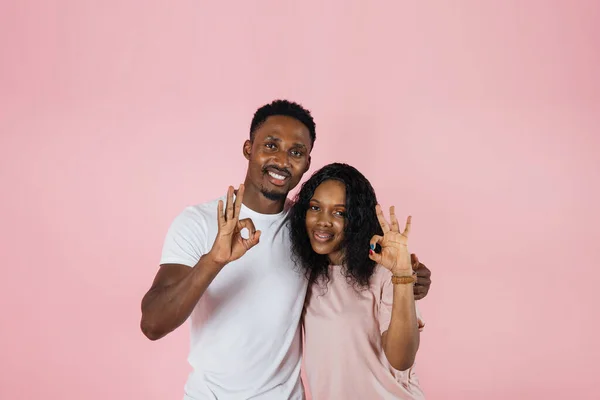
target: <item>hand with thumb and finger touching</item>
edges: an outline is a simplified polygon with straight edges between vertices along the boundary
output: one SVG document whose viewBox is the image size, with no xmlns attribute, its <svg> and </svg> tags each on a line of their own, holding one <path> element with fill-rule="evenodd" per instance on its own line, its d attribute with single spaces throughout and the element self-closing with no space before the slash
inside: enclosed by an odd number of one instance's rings
<svg viewBox="0 0 600 400">
<path fill-rule="evenodd" d="M 389 225 L 384 216 L 380 205 L 376 205 L 376 214 L 383 232 L 383 236 L 375 235 L 371 238 L 371 248 L 369 252 L 369 258 L 391 271 L 395 275 L 412 275 L 411 257 L 407 247 L 408 237 L 410 232 L 412 217 L 408 216 L 404 230 L 400 233 L 399 224 L 395 212 L 395 206 L 390 206 L 390 218 L 391 222 Z M 381 248 L 381 252 L 375 252 L 375 244 L 379 244 Z"/>
<path fill-rule="evenodd" d="M 227 195 L 225 211 L 223 209 L 223 201 L 219 200 L 217 209 L 218 219 L 218 232 L 212 247 L 209 253 L 215 262 L 224 265 L 241 257 L 259 242 L 261 232 L 256 230 L 252 220 L 248 218 L 240 220 L 239 218 L 244 192 L 244 185 L 242 184 L 239 188 L 236 195 L 235 202 L 233 199 L 234 191 L 233 187 L 229 187 Z M 249 237 L 246 239 L 242 237 L 241 232 L 245 227 L 249 232 Z"/>
</svg>

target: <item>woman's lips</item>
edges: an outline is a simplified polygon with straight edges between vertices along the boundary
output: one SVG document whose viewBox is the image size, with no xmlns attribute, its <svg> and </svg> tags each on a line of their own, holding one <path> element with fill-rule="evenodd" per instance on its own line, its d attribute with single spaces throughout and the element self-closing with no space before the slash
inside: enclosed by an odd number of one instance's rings
<svg viewBox="0 0 600 400">
<path fill-rule="evenodd" d="M 317 241 L 323 243 L 327 242 L 333 239 L 334 236 L 333 233 L 325 231 L 313 231 L 313 238 Z"/>
</svg>

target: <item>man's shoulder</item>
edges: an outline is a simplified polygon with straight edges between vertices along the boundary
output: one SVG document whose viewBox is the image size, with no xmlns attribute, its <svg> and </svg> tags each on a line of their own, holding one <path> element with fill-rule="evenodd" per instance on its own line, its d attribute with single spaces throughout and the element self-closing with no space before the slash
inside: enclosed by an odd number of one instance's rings
<svg viewBox="0 0 600 400">
<path fill-rule="evenodd" d="M 188 206 L 185 210 L 192 213 L 201 214 L 208 214 L 206 213 L 212 214 L 216 216 L 218 203 L 221 199 L 224 203 L 227 196 L 221 196 L 221 197 L 201 203 L 193 205 Z"/>
<path fill-rule="evenodd" d="M 212 221 L 216 221 L 218 206 L 218 201 L 223 201 L 224 207 L 226 203 L 226 195 L 202 203 L 186 206 L 180 215 L 180 218 L 198 221 L 203 220 Z M 284 215 L 287 215 L 294 204 L 293 200 L 287 198 L 284 207 Z"/>
<path fill-rule="evenodd" d="M 202 203 L 187 206 L 183 210 L 179 215 L 178 219 L 193 222 L 205 224 L 211 222 L 216 221 L 217 212 L 217 208 L 219 200 L 225 201 L 225 196 Z"/>
</svg>

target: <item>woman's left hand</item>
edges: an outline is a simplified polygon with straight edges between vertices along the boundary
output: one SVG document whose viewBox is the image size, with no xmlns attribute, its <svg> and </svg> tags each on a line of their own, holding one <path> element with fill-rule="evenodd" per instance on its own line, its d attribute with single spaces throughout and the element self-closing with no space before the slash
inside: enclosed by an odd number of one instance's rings
<svg viewBox="0 0 600 400">
<path fill-rule="evenodd" d="M 412 275 L 411 257 L 407 247 L 408 237 L 410 232 L 412 216 L 408 216 L 405 227 L 403 232 L 400 232 L 394 206 L 390 206 L 390 218 L 391 222 L 389 225 L 384 216 L 380 205 L 376 205 L 376 214 L 383 232 L 383 236 L 375 235 L 371 238 L 369 254 L 370 259 L 376 262 L 396 274 L 408 275 Z M 375 250 L 375 244 L 381 245 L 381 252 L 376 254 Z"/>
</svg>

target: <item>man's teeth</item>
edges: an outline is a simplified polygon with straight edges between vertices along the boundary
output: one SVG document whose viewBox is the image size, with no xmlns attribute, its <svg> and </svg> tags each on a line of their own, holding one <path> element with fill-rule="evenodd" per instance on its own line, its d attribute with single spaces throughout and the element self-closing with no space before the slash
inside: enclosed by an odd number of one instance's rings
<svg viewBox="0 0 600 400">
<path fill-rule="evenodd" d="M 286 177 L 281 175 L 279 175 L 273 172 L 270 171 L 268 172 L 270 176 L 276 179 L 280 180 L 284 180 Z"/>
</svg>

